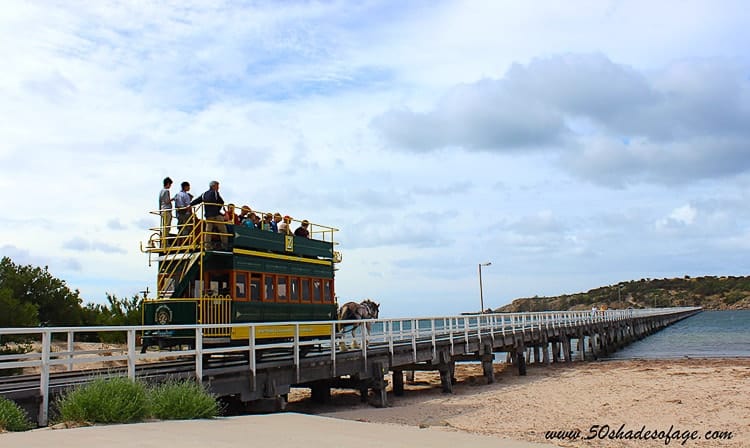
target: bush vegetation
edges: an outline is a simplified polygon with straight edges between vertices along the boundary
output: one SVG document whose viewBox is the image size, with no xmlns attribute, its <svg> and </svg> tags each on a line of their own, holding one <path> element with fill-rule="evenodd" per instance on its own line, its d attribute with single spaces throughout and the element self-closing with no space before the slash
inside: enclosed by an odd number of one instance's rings
<svg viewBox="0 0 750 448">
<path fill-rule="evenodd" d="M 60 397 L 56 403 L 58 418 L 61 422 L 89 423 L 127 423 L 141 421 L 148 416 L 148 403 L 146 387 L 143 383 L 133 381 L 124 377 L 107 378 L 99 378 L 89 383 L 71 390 Z"/>
<path fill-rule="evenodd" d="M 705 309 L 750 308 L 750 276 L 711 276 L 697 277 L 685 276 L 680 278 L 646 279 L 627 281 L 592 289 L 586 292 L 548 297 L 523 298 L 514 300 L 511 304 L 501 307 L 496 311 L 505 312 L 516 312 L 554 310 L 586 310 L 594 306 L 606 306 L 611 309 L 664 307 L 675 306 L 701 306 Z"/>
<path fill-rule="evenodd" d="M 31 429 L 33 426 L 28 417 L 27 413 L 14 402 L 1 397 L 0 398 L 0 431 L 25 431 Z"/>
<path fill-rule="evenodd" d="M 62 422 L 87 423 L 129 423 L 142 421 L 148 418 L 154 418 L 166 420 L 175 419 L 213 418 L 220 414 L 221 409 L 216 399 L 201 386 L 189 380 L 168 382 L 152 386 L 123 377 L 102 378 L 74 389 L 60 397 L 55 404 L 57 415 L 56 420 Z"/>
<path fill-rule="evenodd" d="M 180 419 L 213 418 L 220 414 L 220 407 L 216 399 L 206 391 L 204 387 L 192 381 L 171 381 L 153 387 L 149 395 L 150 405 L 150 412 L 152 417 L 163 420 Z"/>
</svg>

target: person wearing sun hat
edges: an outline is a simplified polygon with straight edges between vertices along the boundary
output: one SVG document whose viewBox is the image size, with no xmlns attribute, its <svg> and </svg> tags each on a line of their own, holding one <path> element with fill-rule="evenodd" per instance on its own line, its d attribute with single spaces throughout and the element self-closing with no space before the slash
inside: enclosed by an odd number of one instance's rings
<svg viewBox="0 0 750 448">
<path fill-rule="evenodd" d="M 297 236 L 308 238 L 310 237 L 310 233 L 308 229 L 309 223 L 309 221 L 305 219 L 301 222 L 301 226 L 296 229 L 294 233 Z"/>
</svg>

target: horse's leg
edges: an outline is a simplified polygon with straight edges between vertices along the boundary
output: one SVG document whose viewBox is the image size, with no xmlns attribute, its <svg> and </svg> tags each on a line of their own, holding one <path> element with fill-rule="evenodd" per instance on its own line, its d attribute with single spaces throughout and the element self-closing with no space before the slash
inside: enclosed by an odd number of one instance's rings
<svg viewBox="0 0 750 448">
<path fill-rule="evenodd" d="M 352 331 L 352 348 L 354 349 L 358 349 L 359 345 L 356 333 L 358 329 L 361 331 L 359 322 L 358 324 L 354 324 Z"/>
</svg>

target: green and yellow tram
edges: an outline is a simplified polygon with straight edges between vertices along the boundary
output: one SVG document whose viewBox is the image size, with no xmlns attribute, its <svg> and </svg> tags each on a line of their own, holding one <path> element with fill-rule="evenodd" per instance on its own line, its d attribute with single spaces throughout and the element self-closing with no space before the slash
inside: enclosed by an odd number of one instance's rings
<svg viewBox="0 0 750 448">
<path fill-rule="evenodd" d="M 197 206 L 189 218 L 179 225 L 150 229 L 152 233 L 144 250 L 149 256 L 149 264 L 158 266 L 156 298 L 144 298 L 142 317 L 143 325 L 215 324 L 203 331 L 204 344 L 229 344 L 247 342 L 250 337 L 248 327 L 221 325 L 236 323 L 311 321 L 299 327 L 300 337 L 326 336 L 331 334 L 331 325 L 314 322 L 335 320 L 337 309 L 334 278 L 335 266 L 342 258 L 335 249 L 334 235 L 337 229 L 311 223 L 309 238 L 272 232 L 242 225 L 214 227 L 201 218 L 203 204 Z M 165 330 L 144 331 L 142 348 L 157 345 L 161 348 L 194 343 L 194 330 Z M 289 338 L 294 336 L 294 326 L 255 326 L 255 339 Z M 229 245 L 217 248 L 212 240 L 225 240 Z"/>
</svg>

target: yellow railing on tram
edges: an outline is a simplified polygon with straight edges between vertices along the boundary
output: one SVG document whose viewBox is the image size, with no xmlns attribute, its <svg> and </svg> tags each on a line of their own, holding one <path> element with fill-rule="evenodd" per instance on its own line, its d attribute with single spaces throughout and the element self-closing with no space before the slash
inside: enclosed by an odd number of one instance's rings
<svg viewBox="0 0 750 448">
<path fill-rule="evenodd" d="M 199 324 L 227 324 L 231 322 L 231 308 L 232 298 L 229 296 L 216 296 L 214 297 L 204 297 L 197 299 L 198 303 Z M 210 337 L 230 337 L 231 328 L 227 327 L 217 327 L 204 329 L 204 335 Z"/>
</svg>

